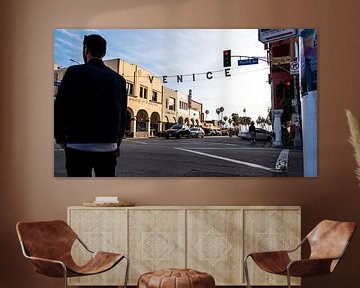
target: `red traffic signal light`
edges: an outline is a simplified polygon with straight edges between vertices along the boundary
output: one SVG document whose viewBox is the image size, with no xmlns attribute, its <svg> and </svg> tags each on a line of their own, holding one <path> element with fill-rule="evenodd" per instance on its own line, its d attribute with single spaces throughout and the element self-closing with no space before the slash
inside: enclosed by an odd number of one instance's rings
<svg viewBox="0 0 360 288">
<path fill-rule="evenodd" d="M 224 50 L 223 53 L 223 66 L 226 67 L 230 67 L 231 65 L 231 50 Z"/>
<path fill-rule="evenodd" d="M 286 80 L 285 83 L 285 95 L 290 98 L 293 96 L 293 88 L 292 81 L 290 80 Z"/>
</svg>

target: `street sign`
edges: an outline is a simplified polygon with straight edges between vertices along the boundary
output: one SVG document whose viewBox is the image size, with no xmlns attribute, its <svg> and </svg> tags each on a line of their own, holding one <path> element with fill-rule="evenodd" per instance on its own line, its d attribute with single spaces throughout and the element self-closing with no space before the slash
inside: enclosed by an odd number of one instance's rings
<svg viewBox="0 0 360 288">
<path fill-rule="evenodd" d="M 258 58 L 247 58 L 249 59 L 240 60 L 242 59 L 238 60 L 238 66 L 245 65 L 259 64 L 258 63 Z"/>
<path fill-rule="evenodd" d="M 297 61 L 293 61 L 291 62 L 290 63 L 290 74 L 292 75 L 299 74 L 299 63 Z"/>
<path fill-rule="evenodd" d="M 298 29 L 258 29 L 258 38 L 260 42 L 265 43 L 269 43 L 293 37 L 298 36 Z"/>
</svg>

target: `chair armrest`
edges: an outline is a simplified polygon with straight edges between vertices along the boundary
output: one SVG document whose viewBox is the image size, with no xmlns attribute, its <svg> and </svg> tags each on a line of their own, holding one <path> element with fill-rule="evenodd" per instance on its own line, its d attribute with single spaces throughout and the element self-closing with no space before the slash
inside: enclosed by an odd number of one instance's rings
<svg viewBox="0 0 360 288">
<path fill-rule="evenodd" d="M 26 258 L 30 259 L 34 266 L 36 271 L 37 272 L 41 274 L 53 277 L 66 277 L 67 273 L 67 269 L 65 264 L 61 261 L 57 260 L 42 258 L 38 257 L 26 256 Z"/>
<path fill-rule="evenodd" d="M 298 277 L 307 276 L 326 274 L 328 274 L 332 272 L 332 265 L 333 261 L 337 262 L 339 258 L 321 258 L 317 259 L 308 259 L 298 260 L 292 261 L 288 264 L 287 269 L 289 275 Z"/>
<path fill-rule="evenodd" d="M 51 259 L 43 258 L 39 257 L 27 256 L 25 257 L 33 261 L 47 262 L 55 264 L 59 264 L 64 267 L 66 267 L 64 263 L 62 261 Z"/>
<path fill-rule="evenodd" d="M 273 251 L 257 252 L 253 252 L 248 254 L 245 258 L 245 259 L 249 257 L 250 256 L 252 255 L 250 254 L 260 253 L 264 254 L 265 253 L 270 253 L 268 254 L 275 253 L 279 254 L 286 253 L 290 253 L 294 252 L 299 248 L 306 242 L 307 238 L 306 237 L 302 239 L 302 240 L 295 248 L 291 249 L 283 250 Z"/>
<path fill-rule="evenodd" d="M 96 253 L 94 251 L 90 250 L 86 244 L 80 239 L 78 235 L 76 235 L 76 238 L 88 252 L 92 253 Z"/>
<path fill-rule="evenodd" d="M 61 261 L 53 259 L 49 259 L 45 258 L 30 256 L 27 252 L 22 241 L 20 241 L 22 252 L 25 258 L 30 259 L 34 266 L 36 271 L 38 273 L 53 277 L 62 277 L 66 276 L 67 272 L 67 269 L 65 264 Z"/>
<path fill-rule="evenodd" d="M 305 238 L 303 238 L 299 244 L 294 248 L 289 250 L 284 250 L 289 253 L 290 253 L 294 252 L 304 244 L 307 240 L 306 236 Z"/>
</svg>

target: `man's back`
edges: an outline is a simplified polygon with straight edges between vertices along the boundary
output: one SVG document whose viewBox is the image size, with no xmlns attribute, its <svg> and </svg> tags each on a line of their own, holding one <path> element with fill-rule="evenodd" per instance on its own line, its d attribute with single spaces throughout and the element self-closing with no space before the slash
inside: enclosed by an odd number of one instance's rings
<svg viewBox="0 0 360 288">
<path fill-rule="evenodd" d="M 63 78 L 57 97 L 55 105 L 55 138 L 61 138 L 66 137 L 66 142 L 71 143 L 116 143 L 123 130 L 124 123 L 121 123 L 121 117 L 125 123 L 126 108 L 127 104 L 126 85 L 125 79 L 109 68 L 99 59 L 93 59 L 86 64 L 69 67 Z"/>
</svg>

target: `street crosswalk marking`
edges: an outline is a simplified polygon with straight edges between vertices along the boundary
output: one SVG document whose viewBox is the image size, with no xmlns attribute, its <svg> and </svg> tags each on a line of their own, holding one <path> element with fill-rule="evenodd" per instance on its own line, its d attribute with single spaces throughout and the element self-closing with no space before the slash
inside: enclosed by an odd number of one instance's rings
<svg viewBox="0 0 360 288">
<path fill-rule="evenodd" d="M 206 153 L 188 149 L 180 148 L 175 148 L 175 149 L 183 151 L 208 157 L 217 159 L 234 163 L 246 166 L 253 168 L 259 169 L 267 171 L 273 172 L 274 169 L 260 165 L 249 162 L 242 161 L 224 157 L 219 156 Z"/>
<path fill-rule="evenodd" d="M 239 147 L 188 147 L 185 149 L 192 150 L 219 150 L 223 151 L 238 150 L 249 150 L 253 151 L 255 150 L 268 151 L 272 151 L 275 149 L 271 148 L 264 148 L 250 147 L 252 148 L 246 147 L 241 147 L 237 146 Z"/>
<path fill-rule="evenodd" d="M 275 168 L 276 170 L 285 171 L 287 170 L 288 165 L 289 149 L 283 149 L 279 155 L 276 163 Z"/>
<path fill-rule="evenodd" d="M 145 145 L 149 145 L 150 143 L 142 141 L 137 141 L 131 140 L 132 143 L 136 143 Z M 129 140 L 125 139 L 122 141 L 129 142 L 131 142 Z"/>
</svg>

